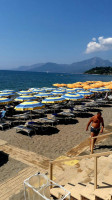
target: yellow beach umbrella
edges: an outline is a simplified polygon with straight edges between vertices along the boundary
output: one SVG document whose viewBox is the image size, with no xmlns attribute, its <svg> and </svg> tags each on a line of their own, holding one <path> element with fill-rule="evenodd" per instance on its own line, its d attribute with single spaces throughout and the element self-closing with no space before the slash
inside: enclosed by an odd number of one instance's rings
<svg viewBox="0 0 112 200">
<path fill-rule="evenodd" d="M 9 104 L 13 102 L 13 100 L 8 98 L 0 98 L 0 105 L 7 104 Z"/>
<path fill-rule="evenodd" d="M 15 101 L 24 102 L 22 101 L 27 101 L 36 100 L 37 98 L 38 97 L 27 95 L 25 96 L 20 96 L 15 99 Z"/>
<path fill-rule="evenodd" d="M 46 104 L 50 104 L 59 103 L 66 101 L 65 98 L 61 97 L 49 97 L 47 98 L 43 100 L 42 99 L 42 103 Z"/>
<path fill-rule="evenodd" d="M 24 102 L 20 104 L 15 107 L 15 110 L 20 111 L 26 111 L 30 110 L 31 111 L 32 110 L 41 109 L 45 107 L 42 103 L 35 101 L 26 101 L 28 102 Z"/>
</svg>

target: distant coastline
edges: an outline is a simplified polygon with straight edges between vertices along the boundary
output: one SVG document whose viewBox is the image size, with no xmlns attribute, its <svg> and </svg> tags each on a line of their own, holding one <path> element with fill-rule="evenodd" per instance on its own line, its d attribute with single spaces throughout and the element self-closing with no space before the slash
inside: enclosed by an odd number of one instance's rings
<svg viewBox="0 0 112 200">
<path fill-rule="evenodd" d="M 86 74 L 88 74 L 91 75 L 89 74 L 93 75 L 91 74 L 98 75 L 112 75 L 112 67 L 108 66 L 109 67 L 96 67 L 89 70 L 83 73 Z"/>
</svg>

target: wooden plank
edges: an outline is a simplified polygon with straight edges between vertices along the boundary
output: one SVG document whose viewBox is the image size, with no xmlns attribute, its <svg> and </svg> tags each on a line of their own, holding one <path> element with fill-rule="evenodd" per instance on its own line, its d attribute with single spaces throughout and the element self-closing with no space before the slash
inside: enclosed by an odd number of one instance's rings
<svg viewBox="0 0 112 200">
<path fill-rule="evenodd" d="M 45 157 L 40 155 L 33 152 L 28 151 L 21 149 L 18 148 L 10 145 L 2 145 L 4 146 L 0 146 L 0 150 L 4 151 L 4 152 L 9 154 L 10 156 L 11 157 L 24 163 L 31 166 L 36 167 L 36 166 L 47 170 L 49 167 L 49 159 Z"/>
<path fill-rule="evenodd" d="M 94 189 L 97 189 L 97 159 L 99 158 L 95 157 L 94 158 Z"/>
<path fill-rule="evenodd" d="M 93 154 L 82 156 L 77 156 L 63 160 L 61 160 L 55 161 L 55 160 L 51 162 L 54 164 L 62 163 L 67 161 L 71 161 L 76 159 L 79 160 L 87 158 L 98 157 L 103 156 L 107 156 L 111 154 L 112 154 L 112 151 L 107 151 L 109 152 L 105 152 Z"/>
<path fill-rule="evenodd" d="M 8 180 L 6 183 L 2 184 L 2 186 L 0 186 L 1 190 L 0 196 L 0 200 L 5 200 L 12 196 L 15 192 L 16 194 L 18 190 L 18 193 L 22 188 L 23 190 L 23 184 L 24 180 L 32 175 L 33 175 L 38 171 L 36 170 L 38 169 L 34 168 L 29 167 L 27 170 L 20 174 Z"/>
<path fill-rule="evenodd" d="M 112 133 L 108 133 L 106 134 L 100 135 L 92 137 L 92 138 L 96 139 L 95 138 L 99 139 L 97 138 L 105 138 L 103 137 L 112 135 Z"/>
</svg>

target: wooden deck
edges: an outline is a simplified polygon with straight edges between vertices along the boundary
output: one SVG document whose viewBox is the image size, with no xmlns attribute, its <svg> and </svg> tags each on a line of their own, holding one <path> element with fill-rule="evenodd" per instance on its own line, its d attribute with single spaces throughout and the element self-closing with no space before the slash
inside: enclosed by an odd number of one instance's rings
<svg viewBox="0 0 112 200">
<path fill-rule="evenodd" d="M 22 162 L 30 166 L 39 167 L 43 169 L 46 169 L 47 170 L 49 166 L 49 159 L 43 156 L 37 154 L 33 152 L 24 150 L 22 149 L 20 149 L 11 145 L 6 144 L 1 146 L 0 145 L 0 150 L 8 154 L 9 154 L 10 157 L 14 159 Z"/>
<path fill-rule="evenodd" d="M 15 194 L 19 193 L 23 188 L 23 183 L 25 179 L 38 172 L 44 173 L 44 174 L 49 171 L 49 159 L 45 157 L 30 151 L 25 150 L 17 148 L 17 147 L 10 145 L 5 141 L 4 140 L 0 140 L 0 151 L 2 151 L 8 154 L 12 158 L 26 164 L 28 166 L 22 170 L 16 174 L 16 175 L 0 184 L 0 190 L 1 188 L 0 196 L 0 200 L 7 200 Z M 68 152 L 63 156 L 65 156 L 69 158 L 78 155 L 86 149 L 88 148 L 89 143 L 89 139 L 86 139 L 85 141 L 73 148 Z M 56 175 L 58 174 L 61 169 L 62 171 L 63 165 L 64 164 L 59 163 L 59 166 L 57 165 L 58 168 L 55 171 Z M 60 184 L 59 181 L 58 183 Z M 108 130 L 107 132 L 109 132 Z"/>
<path fill-rule="evenodd" d="M 28 167 L 26 168 L 21 171 L 15 176 L 14 177 L 9 179 L 3 183 L 1 184 L 0 185 L 0 200 L 9 200 L 10 197 L 15 194 L 19 193 L 21 189 L 22 191 L 23 187 L 23 183 L 25 179 L 38 172 L 38 168 L 30 167 Z"/>
<path fill-rule="evenodd" d="M 23 183 L 25 179 L 26 179 L 32 175 L 39 172 L 46 174 L 44 173 L 48 172 L 49 166 L 49 159 L 43 156 L 37 154 L 33 152 L 24 150 L 8 144 L 6 141 L 2 140 L 0 140 L 0 151 L 2 151 L 8 154 L 12 158 L 26 164 L 28 166 L 22 170 L 16 174 L 16 175 L 0 184 L 0 200 L 9 200 L 9 198 L 13 195 L 18 193 L 25 188 L 23 188 Z"/>
</svg>

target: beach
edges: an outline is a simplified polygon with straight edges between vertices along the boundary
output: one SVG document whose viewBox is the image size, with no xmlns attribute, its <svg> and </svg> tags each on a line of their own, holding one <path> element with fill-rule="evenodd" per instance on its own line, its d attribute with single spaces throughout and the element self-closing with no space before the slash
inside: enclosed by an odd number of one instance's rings
<svg viewBox="0 0 112 200">
<path fill-rule="evenodd" d="M 55 131 L 47 132 L 43 132 L 38 134 L 31 137 L 29 137 L 20 133 L 16 133 L 15 127 L 4 131 L 0 131 L 0 139 L 7 141 L 9 145 L 10 144 L 19 148 L 34 152 L 49 158 L 54 159 L 64 154 L 72 148 L 81 142 L 90 135 L 90 131 L 86 131 L 86 126 L 90 117 L 86 116 L 88 117 L 81 118 L 83 117 L 76 117 L 73 124 L 60 124 L 56 126 L 56 130 Z M 102 113 L 103 119 L 104 117 L 105 126 L 109 124 L 111 121 L 112 117 L 112 113 L 110 107 L 101 107 Z M 93 115 L 97 113 L 95 112 L 89 112 L 89 114 Z"/>
<path fill-rule="evenodd" d="M 102 111 L 102 115 L 104 119 L 105 124 L 105 128 L 110 122 L 111 124 L 112 120 L 111 104 L 109 104 L 102 107 L 98 108 L 94 111 L 88 112 L 84 115 L 79 117 L 76 117 L 72 123 L 67 122 L 66 124 L 60 124 L 56 126 L 56 130 L 54 131 L 48 132 L 40 132 L 36 134 L 38 135 L 33 135 L 29 137 L 20 133 L 16 133 L 16 129 L 15 128 L 7 129 L 3 131 L 0 131 L 0 140 L 2 140 L 6 141 L 9 148 L 10 150 L 10 146 L 12 146 L 19 149 L 24 150 L 35 153 L 41 157 L 44 157 L 49 160 L 53 159 L 53 160 L 60 156 L 64 155 L 73 148 L 82 142 L 87 138 L 90 136 L 90 131 L 86 131 L 86 126 L 91 116 L 97 113 L 98 109 Z M 0 168 L 0 174 L 1 180 L 0 182 L 2 183 L 13 177 L 18 173 L 27 168 L 27 164 L 21 162 L 16 160 L 9 157 L 9 162 L 4 165 Z M 20 198 L 23 199 L 23 190 L 22 193 L 18 194 L 17 197 L 15 196 L 10 200 L 15 199 L 15 197 L 19 200 Z M 45 164 L 44 162 L 43 165 Z"/>
<path fill-rule="evenodd" d="M 29 137 L 20 133 L 16 133 L 16 132 L 15 128 L 8 129 L 4 131 L 0 131 L 0 139 L 4 140 L 8 142 L 8 144 L 15 146 L 21 149 L 25 149 L 26 150 L 31 151 L 49 158 L 50 159 L 55 159 L 61 155 L 65 154 L 65 153 L 78 144 L 82 142 L 82 141 L 90 136 L 90 131 L 86 131 L 86 126 L 90 117 L 91 116 L 97 113 L 96 111 L 92 112 L 88 112 L 86 117 L 86 115 L 82 117 L 76 117 L 72 123 L 71 125 L 69 122 L 66 124 L 58 124 L 55 129 L 50 132 L 40 132 L 36 134 L 38 135 L 33 135 Z M 101 112 L 102 110 L 102 115 L 104 119 L 105 125 L 106 126 L 110 123 L 112 119 L 111 104 L 105 107 L 100 107 Z"/>
</svg>

